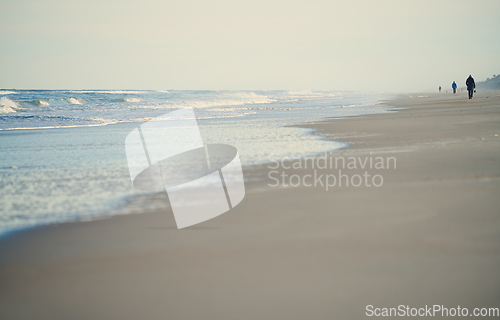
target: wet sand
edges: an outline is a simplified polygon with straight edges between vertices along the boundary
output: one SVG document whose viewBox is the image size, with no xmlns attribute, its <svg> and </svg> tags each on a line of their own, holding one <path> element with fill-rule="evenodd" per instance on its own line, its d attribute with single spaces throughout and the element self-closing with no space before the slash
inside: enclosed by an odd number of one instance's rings
<svg viewBox="0 0 500 320">
<path fill-rule="evenodd" d="M 276 182 L 268 177 L 271 170 L 268 165 L 245 168 L 247 194 L 243 202 L 229 212 L 202 224 L 177 231 L 171 212 L 152 212 L 83 223 L 69 223 L 22 231 L 0 240 L 0 319 L 359 319 L 365 317 L 366 305 L 382 308 L 403 305 L 417 308 L 438 304 L 448 308 L 465 307 L 500 307 L 500 91 L 477 92 L 474 100 L 468 100 L 465 93 L 418 94 L 400 96 L 397 100 L 385 102 L 394 112 L 341 119 L 331 119 L 307 126 L 318 129 L 316 133 L 333 140 L 347 142 L 350 146 L 326 155 L 330 157 L 358 158 L 395 157 L 397 165 L 388 169 L 343 169 L 344 174 L 361 176 L 366 172 L 383 176 L 383 186 L 334 186 L 327 191 L 324 186 L 270 187 Z M 313 169 L 284 169 L 280 166 L 277 172 L 302 177 L 315 173 Z M 337 168 L 315 169 L 318 175 L 337 174 Z"/>
</svg>

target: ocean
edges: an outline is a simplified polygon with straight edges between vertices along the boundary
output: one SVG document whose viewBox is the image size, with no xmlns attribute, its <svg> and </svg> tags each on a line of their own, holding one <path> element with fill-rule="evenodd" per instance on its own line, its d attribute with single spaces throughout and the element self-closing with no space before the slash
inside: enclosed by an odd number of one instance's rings
<svg viewBox="0 0 500 320">
<path fill-rule="evenodd" d="M 193 107 L 204 143 L 221 143 L 233 145 L 237 148 L 243 166 L 267 163 L 272 153 L 274 159 L 281 157 L 302 157 L 345 147 L 343 143 L 327 140 L 313 133 L 312 129 L 299 128 L 294 125 L 316 122 L 322 119 L 386 112 L 385 108 L 377 104 L 386 95 L 330 91 L 243 91 L 149 90 L 17 90 L 1 89 L 0 97 L 0 234 L 41 225 L 71 221 L 86 221 L 113 215 L 137 213 L 166 207 L 164 198 L 134 189 L 130 183 L 124 144 L 127 134 L 142 123 L 166 113 L 186 107 Z"/>
</svg>

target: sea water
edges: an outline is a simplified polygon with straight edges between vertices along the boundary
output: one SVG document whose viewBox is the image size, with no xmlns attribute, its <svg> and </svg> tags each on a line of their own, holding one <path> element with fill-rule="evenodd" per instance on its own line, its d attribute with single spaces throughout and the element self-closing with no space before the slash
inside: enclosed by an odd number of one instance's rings
<svg viewBox="0 0 500 320">
<path fill-rule="evenodd" d="M 294 125 L 311 123 L 328 117 L 341 117 L 384 112 L 384 108 L 376 103 L 382 95 L 329 91 L 220 91 L 168 90 L 162 91 L 112 90 L 0 90 L 0 234 L 22 228 L 65 221 L 88 220 L 105 216 L 154 210 L 166 205 L 164 197 L 155 202 L 155 195 L 138 191 L 132 187 L 128 171 L 124 143 L 127 134 L 142 123 L 161 115 L 185 107 L 193 107 L 204 143 L 222 143 L 237 147 L 243 166 L 266 163 L 272 153 L 274 158 L 305 156 L 344 147 L 343 143 L 327 140 L 313 134 L 311 129 L 298 128 Z"/>
</svg>

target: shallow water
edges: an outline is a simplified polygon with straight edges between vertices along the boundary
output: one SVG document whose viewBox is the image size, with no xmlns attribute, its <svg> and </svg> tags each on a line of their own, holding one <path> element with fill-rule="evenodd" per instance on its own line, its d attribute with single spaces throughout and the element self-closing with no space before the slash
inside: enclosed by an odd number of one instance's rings
<svg viewBox="0 0 500 320">
<path fill-rule="evenodd" d="M 326 117 L 340 117 L 386 111 L 382 107 L 374 105 L 381 96 L 339 92 L 243 91 L 167 91 L 50 91 L 0 90 L 0 142 L 0 233 L 18 228 L 71 220 L 86 220 L 110 214 L 126 214 L 165 206 L 165 198 L 137 191 L 131 185 L 126 160 L 124 142 L 128 133 L 143 122 L 171 111 L 188 106 L 193 106 L 204 143 L 222 143 L 237 147 L 243 166 L 267 162 L 271 153 L 275 159 L 286 156 L 304 156 L 338 148 L 344 145 L 311 134 L 311 130 L 291 126 L 300 123 L 313 122 Z"/>
</svg>

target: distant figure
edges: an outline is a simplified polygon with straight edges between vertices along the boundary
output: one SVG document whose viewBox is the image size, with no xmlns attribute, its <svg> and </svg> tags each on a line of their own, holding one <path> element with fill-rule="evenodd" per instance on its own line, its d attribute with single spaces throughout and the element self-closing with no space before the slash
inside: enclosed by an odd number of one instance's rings
<svg viewBox="0 0 500 320">
<path fill-rule="evenodd" d="M 455 94 L 456 93 L 457 85 L 454 80 L 452 84 L 453 93 Z"/>
<path fill-rule="evenodd" d="M 439 92 L 441 92 L 441 86 L 439 86 Z"/>
<path fill-rule="evenodd" d="M 469 99 L 472 99 L 475 87 L 475 82 L 471 75 L 470 74 L 466 81 L 466 84 L 468 92 Z"/>
</svg>

